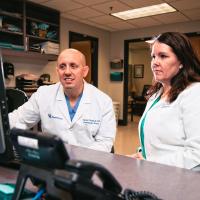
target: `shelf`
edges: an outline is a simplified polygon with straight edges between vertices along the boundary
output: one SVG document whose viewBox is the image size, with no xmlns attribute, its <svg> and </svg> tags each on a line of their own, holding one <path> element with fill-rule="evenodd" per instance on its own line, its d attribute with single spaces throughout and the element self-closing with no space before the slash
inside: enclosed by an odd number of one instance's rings
<svg viewBox="0 0 200 200">
<path fill-rule="evenodd" d="M 60 36 L 60 15 L 59 11 L 29 1 L 23 0 L 0 0 L 0 14 L 2 17 L 2 27 L 0 27 L 0 40 L 2 44 L 2 52 L 4 56 L 9 57 L 14 57 L 18 58 L 22 60 L 27 59 L 31 59 L 34 61 L 40 60 L 53 61 L 57 60 L 57 55 L 49 54 L 42 54 L 39 52 L 31 51 L 31 47 L 37 44 L 49 41 L 59 44 Z M 47 27 L 43 28 L 43 22 Z M 34 25 L 32 22 L 36 23 L 36 28 Z"/>
<path fill-rule="evenodd" d="M 16 57 L 32 59 L 32 60 L 37 59 L 49 61 L 56 61 L 58 56 L 57 55 L 49 54 L 42 54 L 37 52 L 27 51 L 20 51 L 9 49 L 3 49 L 2 47 L 1 52 L 2 50 L 2 55 L 5 56 L 9 56 Z"/>
<path fill-rule="evenodd" d="M 22 19 L 22 15 L 19 13 L 13 13 L 1 10 L 0 11 L 0 15 L 2 15 L 14 18 L 18 19 Z"/>
<path fill-rule="evenodd" d="M 2 32 L 16 35 L 23 35 L 23 33 L 21 32 L 15 32 L 4 29 L 0 28 L 0 32 Z"/>
<path fill-rule="evenodd" d="M 43 41 L 49 41 L 58 43 L 59 41 L 54 39 L 50 39 L 41 37 L 30 35 L 26 35 L 30 38 L 37 39 Z"/>
<path fill-rule="evenodd" d="M 28 1 L 26 4 L 26 19 L 32 19 L 33 21 L 37 20 L 39 22 L 44 22 L 48 24 L 57 25 L 59 26 L 59 17 L 60 19 L 59 11 L 56 10 L 48 7 L 44 6 L 31 2 Z"/>
<path fill-rule="evenodd" d="M 54 23 L 49 22 L 45 20 L 46 21 L 38 19 L 30 17 L 28 17 L 25 19 L 32 21 L 42 23 L 44 23 L 52 26 L 59 27 L 59 25 Z"/>
</svg>

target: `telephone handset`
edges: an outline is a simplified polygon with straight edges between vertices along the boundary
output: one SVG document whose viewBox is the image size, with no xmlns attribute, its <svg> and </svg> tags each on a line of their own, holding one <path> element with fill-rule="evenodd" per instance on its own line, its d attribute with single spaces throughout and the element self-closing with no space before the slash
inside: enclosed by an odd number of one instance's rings
<svg viewBox="0 0 200 200">
<path fill-rule="evenodd" d="M 69 160 L 66 165 L 66 169 L 69 171 L 75 172 L 84 177 L 85 178 L 90 179 L 92 178 L 94 174 L 96 174 L 102 182 L 103 188 L 116 194 L 120 194 L 121 190 L 122 192 L 122 187 L 112 174 L 102 166 L 99 164 L 90 162 L 74 160 Z"/>
<path fill-rule="evenodd" d="M 148 200 L 162 200 L 152 193 L 147 191 L 136 191 L 129 189 L 125 189 L 123 194 L 122 192 L 122 188 L 118 181 L 115 178 L 108 170 L 99 164 L 90 162 L 81 161 L 73 160 L 68 160 L 66 166 L 66 170 L 73 173 L 78 174 L 81 178 L 75 180 L 78 184 L 76 194 L 80 191 L 85 191 L 79 196 L 83 197 L 83 193 L 86 193 L 86 199 L 90 199 L 90 198 L 93 194 L 96 200 L 102 199 L 107 200 Z M 102 182 L 103 188 L 99 188 L 94 185 L 91 180 L 94 174 L 95 174 L 99 177 Z M 85 187 L 83 188 L 85 189 L 80 189 L 81 186 Z"/>
</svg>

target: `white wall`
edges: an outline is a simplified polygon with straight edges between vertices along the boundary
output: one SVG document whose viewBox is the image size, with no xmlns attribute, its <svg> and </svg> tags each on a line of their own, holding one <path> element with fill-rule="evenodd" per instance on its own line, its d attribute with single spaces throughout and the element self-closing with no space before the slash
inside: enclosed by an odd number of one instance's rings
<svg viewBox="0 0 200 200">
<path fill-rule="evenodd" d="M 195 21 L 193 22 L 179 23 L 168 25 L 161 26 L 157 26 L 141 29 L 122 31 L 116 32 L 112 32 L 110 38 L 110 59 L 119 58 L 123 59 L 124 57 L 124 40 L 135 39 L 140 38 L 151 37 L 167 31 L 176 31 L 185 33 L 189 32 L 193 32 L 200 31 L 200 21 Z M 115 100 L 120 102 L 121 107 L 120 112 L 120 119 L 122 119 L 123 107 L 122 108 L 123 102 L 123 83 L 119 83 L 121 84 L 111 84 L 110 89 L 114 92 L 110 95 L 115 98 Z M 116 94 L 115 90 L 116 91 L 118 92 Z"/>
</svg>

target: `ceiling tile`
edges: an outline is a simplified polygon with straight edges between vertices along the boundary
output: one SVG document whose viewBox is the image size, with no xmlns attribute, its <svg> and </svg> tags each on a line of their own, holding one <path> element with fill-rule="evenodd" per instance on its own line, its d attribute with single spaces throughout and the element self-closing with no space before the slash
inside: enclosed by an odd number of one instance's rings
<svg viewBox="0 0 200 200">
<path fill-rule="evenodd" d="M 116 31 L 118 30 L 107 26 L 99 25 L 97 25 L 95 26 L 101 29 L 103 29 L 109 31 Z"/>
<path fill-rule="evenodd" d="M 131 9 L 131 7 L 118 1 L 112 1 L 104 3 L 94 6 L 91 7 L 94 8 L 94 9 L 102 12 L 107 14 L 111 13 L 118 12 Z M 111 9 L 112 7 L 112 11 Z"/>
<path fill-rule="evenodd" d="M 113 31 L 116 30 L 105 25 L 98 24 L 94 22 L 90 21 L 87 19 L 79 19 L 78 22 L 86 24 L 97 28 L 103 29 L 109 31 Z"/>
<path fill-rule="evenodd" d="M 133 0 L 135 1 L 131 0 L 120 0 L 120 2 L 122 2 L 132 7 L 132 8 L 136 8 L 140 7 L 153 5 L 163 3 L 163 1 L 161 0 Z"/>
<path fill-rule="evenodd" d="M 119 19 L 110 15 L 102 15 L 104 16 L 95 17 L 90 19 L 90 21 L 92 21 L 100 24 L 104 24 L 115 23 L 123 21 Z"/>
<path fill-rule="evenodd" d="M 180 11 L 183 10 L 193 9 L 200 8 L 200 1 L 198 0 L 182 0 L 178 1 L 172 2 L 169 4 L 171 5 L 176 8 L 176 9 Z"/>
<path fill-rule="evenodd" d="M 86 20 L 81 20 L 81 22 L 92 26 L 98 27 L 98 28 L 110 31 L 115 31 L 116 29 L 109 27 L 106 25 L 97 24 L 97 23 Z"/>
<path fill-rule="evenodd" d="M 92 26 L 97 25 L 97 24 L 93 22 L 86 19 L 87 20 L 84 19 L 79 21 L 81 22 Z"/>
<path fill-rule="evenodd" d="M 106 25 L 112 28 L 114 28 L 118 30 L 124 30 L 137 28 L 137 27 L 131 24 L 125 22 L 122 22 L 118 23 L 108 24 Z"/>
<path fill-rule="evenodd" d="M 83 5 L 73 2 L 70 0 L 51 0 L 49 1 L 48 1 L 44 3 L 43 4 L 43 5 L 56 9 L 61 11 L 61 12 L 75 9 L 83 7 Z"/>
<path fill-rule="evenodd" d="M 73 0 L 76 2 L 83 4 L 87 6 L 99 4 L 103 2 L 109 2 L 105 0 Z"/>
<path fill-rule="evenodd" d="M 182 14 L 178 12 L 172 12 L 174 13 L 169 13 L 153 16 L 152 17 L 152 18 L 157 20 L 165 24 L 174 23 L 182 22 L 187 21 L 189 21 L 189 19 Z"/>
<path fill-rule="evenodd" d="M 153 19 L 154 18 L 148 17 L 143 17 L 145 18 L 141 18 L 130 20 L 129 19 L 129 23 L 130 23 L 139 27 L 145 27 L 152 26 L 161 25 L 162 23 L 158 21 Z"/>
<path fill-rule="evenodd" d="M 80 19 L 84 19 L 92 17 L 94 17 L 102 15 L 103 14 L 99 12 L 92 9 L 88 7 L 84 7 L 84 8 L 73 10 L 69 12 L 68 13 L 75 16 L 79 17 Z"/>
<path fill-rule="evenodd" d="M 200 8 L 196 9 L 182 11 L 182 13 L 189 17 L 190 19 L 195 20 L 200 20 Z"/>
<path fill-rule="evenodd" d="M 75 16 L 71 15 L 67 13 L 61 13 L 61 17 L 74 20 L 79 20 L 79 18 Z"/>
</svg>

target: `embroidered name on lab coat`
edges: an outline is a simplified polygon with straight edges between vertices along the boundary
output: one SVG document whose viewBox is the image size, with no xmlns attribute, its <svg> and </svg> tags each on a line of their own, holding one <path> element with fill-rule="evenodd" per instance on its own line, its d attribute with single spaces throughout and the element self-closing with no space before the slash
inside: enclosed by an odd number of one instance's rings
<svg viewBox="0 0 200 200">
<path fill-rule="evenodd" d="M 52 119 L 56 119 L 63 120 L 63 118 L 56 116 L 51 115 L 53 114 L 48 114 L 48 117 Z"/>
<path fill-rule="evenodd" d="M 98 125 L 100 122 L 100 120 L 87 119 L 83 119 L 83 123 L 86 124 L 94 124 Z"/>
</svg>

